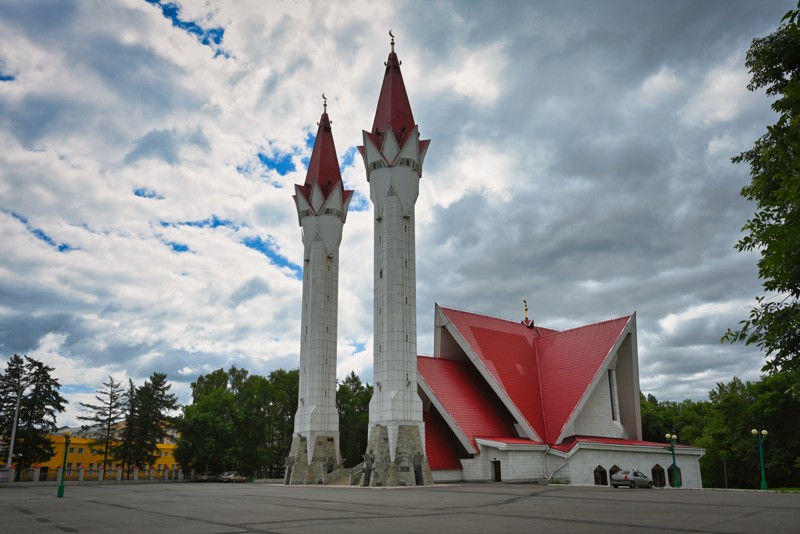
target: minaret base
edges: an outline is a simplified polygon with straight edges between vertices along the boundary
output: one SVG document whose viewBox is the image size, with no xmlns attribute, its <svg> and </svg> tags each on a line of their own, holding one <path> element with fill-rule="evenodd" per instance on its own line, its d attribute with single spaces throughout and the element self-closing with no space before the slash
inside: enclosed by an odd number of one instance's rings
<svg viewBox="0 0 800 534">
<path fill-rule="evenodd" d="M 374 425 L 371 430 L 367 446 L 367 452 L 364 456 L 364 464 L 360 486 L 373 487 L 419 486 L 431 485 L 434 483 L 429 464 L 425 455 L 420 433 L 420 428 L 416 425 L 398 425 L 396 451 L 394 462 L 390 457 L 389 434 L 387 426 L 383 425 Z"/>
<path fill-rule="evenodd" d="M 303 485 L 324 484 L 326 476 L 336 470 L 343 468 L 340 460 L 335 436 L 316 436 L 311 461 L 308 461 L 307 437 L 300 435 L 294 435 L 292 442 L 289 455 L 286 460 L 286 472 L 284 480 L 284 485 Z"/>
</svg>

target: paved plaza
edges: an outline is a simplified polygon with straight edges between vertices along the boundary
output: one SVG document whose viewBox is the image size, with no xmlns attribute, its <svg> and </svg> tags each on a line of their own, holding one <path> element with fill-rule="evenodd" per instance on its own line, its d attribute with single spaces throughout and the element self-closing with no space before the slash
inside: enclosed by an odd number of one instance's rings
<svg viewBox="0 0 800 534">
<path fill-rule="evenodd" d="M 641 532 L 748 533 L 797 533 L 800 522 L 800 495 L 753 491 L 646 489 L 634 490 L 591 487 L 484 484 L 460 484 L 415 488 L 374 489 L 353 487 L 287 486 L 263 484 L 166 483 L 144 484 L 66 486 L 65 497 L 57 498 L 55 485 L 0 486 L 0 533 L 217 533 L 222 534 L 264 532 L 284 533 L 313 532 L 340 533 L 367 532 L 425 532 L 446 533 L 534 531 L 568 533 Z"/>
</svg>

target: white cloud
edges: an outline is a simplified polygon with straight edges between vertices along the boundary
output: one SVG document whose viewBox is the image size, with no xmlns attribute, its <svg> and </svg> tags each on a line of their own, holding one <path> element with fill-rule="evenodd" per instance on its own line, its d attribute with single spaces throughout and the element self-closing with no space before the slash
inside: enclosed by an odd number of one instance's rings
<svg viewBox="0 0 800 534">
<path fill-rule="evenodd" d="M 751 96 L 746 88 L 749 79 L 749 75 L 743 64 L 743 54 L 738 53 L 731 56 L 723 63 L 715 66 L 709 70 L 702 83 L 693 94 L 685 105 L 679 111 L 679 115 L 682 121 L 692 126 L 706 126 L 721 122 L 729 122 L 754 105 L 756 99 Z"/>
<path fill-rule="evenodd" d="M 649 107 L 656 106 L 678 94 L 684 89 L 685 85 L 684 81 L 679 77 L 673 69 L 664 66 L 659 71 L 645 79 L 634 95 L 635 100 L 641 107 Z"/>
</svg>

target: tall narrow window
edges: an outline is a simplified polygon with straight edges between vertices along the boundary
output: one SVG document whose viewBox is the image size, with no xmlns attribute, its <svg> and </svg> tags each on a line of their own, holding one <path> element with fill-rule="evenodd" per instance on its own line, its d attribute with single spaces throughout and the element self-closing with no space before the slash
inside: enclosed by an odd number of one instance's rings
<svg viewBox="0 0 800 534">
<path fill-rule="evenodd" d="M 612 420 L 616 421 L 617 419 L 615 387 L 615 379 L 614 372 L 611 368 L 608 371 L 608 379 L 610 399 L 611 409 L 611 414 Z"/>
</svg>

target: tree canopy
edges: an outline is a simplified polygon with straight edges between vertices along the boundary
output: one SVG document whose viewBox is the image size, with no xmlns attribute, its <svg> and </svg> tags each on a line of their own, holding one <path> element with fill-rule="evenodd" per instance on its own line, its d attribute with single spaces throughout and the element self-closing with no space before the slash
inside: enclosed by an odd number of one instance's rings
<svg viewBox="0 0 800 534">
<path fill-rule="evenodd" d="M 800 379 L 800 371 L 788 371 L 764 376 L 757 382 L 743 381 L 735 376 L 729 383 L 719 383 L 709 393 L 709 399 L 704 401 L 658 401 L 653 395 L 641 396 L 643 437 L 646 441 L 663 442 L 666 432 L 674 432 L 682 444 L 699 446 L 705 449 L 705 454 L 700 460 L 704 487 L 757 488 L 760 483 L 760 470 L 757 442 L 750 433 L 752 429 L 769 431 L 764 446 L 766 474 L 770 487 L 796 487 L 800 469 L 800 396 L 790 390 Z"/>
<path fill-rule="evenodd" d="M 372 386 L 368 384 L 364 385 L 355 373 L 351 372 L 337 388 L 337 408 L 340 419 L 340 449 L 344 466 L 352 467 L 362 462 L 362 455 L 366 452 L 369 420 L 369 404 L 373 391 Z"/>
<path fill-rule="evenodd" d="M 133 467 L 146 468 L 156 463 L 157 444 L 162 443 L 174 427 L 174 418 L 170 413 L 178 408 L 177 396 L 169 392 L 171 385 L 167 383 L 167 375 L 163 373 L 153 373 L 143 385 L 136 387 L 130 380 L 127 395 L 127 406 L 121 440 L 112 447 L 112 455 L 126 466 L 128 471 Z"/>
<path fill-rule="evenodd" d="M 733 158 L 733 163 L 746 163 L 750 166 L 751 182 L 740 191 L 743 197 L 756 203 L 757 213 L 742 227 L 745 234 L 735 247 L 740 251 L 759 251 L 758 270 L 766 295 L 758 297 L 748 319 L 741 322 L 739 330 L 729 330 L 723 337 L 724 341 L 754 344 L 765 350 L 768 359 L 764 370 L 778 371 L 800 367 L 800 128 L 800 25 L 800 1 L 797 9 L 789 11 L 776 31 L 766 37 L 754 39 L 747 54 L 746 63 L 752 77 L 747 89 L 754 91 L 765 88 L 767 95 L 775 98 L 771 108 L 778 113 L 778 119 L 750 149 Z"/>
<path fill-rule="evenodd" d="M 8 360 L 5 372 L 0 375 L 0 435 L 10 437 L 15 434 L 13 463 L 17 466 L 16 476 L 18 480 L 24 469 L 38 463 L 48 461 L 54 454 L 52 443 L 47 436 L 56 430 L 56 414 L 64 411 L 67 401 L 59 394 L 60 384 L 50 373 L 55 369 L 27 356 L 22 357 L 16 354 Z M 17 411 L 17 402 L 20 402 L 15 432 L 14 434 L 15 415 Z"/>
<path fill-rule="evenodd" d="M 193 403 L 184 407 L 183 413 L 178 422 L 180 436 L 174 457 L 182 466 L 204 472 L 220 472 L 224 470 L 235 469 L 252 476 L 276 478 L 282 471 L 293 433 L 293 420 L 297 407 L 299 376 L 297 371 L 275 370 L 266 378 L 233 366 L 227 371 L 220 369 L 199 377 L 192 385 Z"/>
<path fill-rule="evenodd" d="M 292 439 L 298 400 L 299 370 L 275 370 L 266 377 L 251 374 L 234 366 L 227 371 L 220 369 L 199 377 L 192 383 L 193 403 L 184 407 L 178 423 L 180 435 L 174 458 L 184 467 L 212 473 L 230 469 L 238 470 L 249 476 L 275 478 L 282 476 Z M 372 386 L 363 384 L 357 375 L 351 372 L 337 388 L 337 408 L 340 419 L 340 450 L 346 466 L 350 467 L 359 463 L 366 448 L 369 403 L 372 393 Z"/>
</svg>

